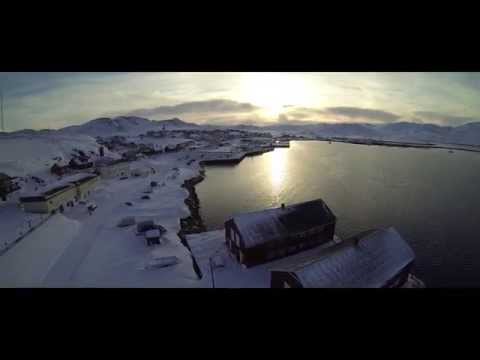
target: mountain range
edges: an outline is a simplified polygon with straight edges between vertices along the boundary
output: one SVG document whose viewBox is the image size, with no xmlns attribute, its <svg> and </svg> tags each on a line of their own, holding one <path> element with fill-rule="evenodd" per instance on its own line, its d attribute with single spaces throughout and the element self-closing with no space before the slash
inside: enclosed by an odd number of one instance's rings
<svg viewBox="0 0 480 360">
<path fill-rule="evenodd" d="M 428 143 L 443 143 L 473 145 L 480 145 L 480 121 L 457 126 L 442 126 L 424 123 L 400 122 L 385 124 L 357 123 L 317 123 L 294 121 L 278 122 L 262 126 L 256 125 L 201 125 L 183 121 L 177 118 L 162 120 L 152 120 L 140 117 L 130 116 L 121 116 L 112 118 L 98 118 L 79 125 L 70 126 L 56 130 L 24 130 L 1 134 L 2 136 L 19 135 L 51 134 L 56 133 L 64 135 L 86 135 L 94 137 L 124 134 L 137 135 L 151 130 L 190 129 L 194 128 L 199 129 L 229 128 L 243 130 L 271 132 L 277 134 L 282 133 L 312 136 L 358 138 L 366 138 L 382 140 Z"/>
</svg>

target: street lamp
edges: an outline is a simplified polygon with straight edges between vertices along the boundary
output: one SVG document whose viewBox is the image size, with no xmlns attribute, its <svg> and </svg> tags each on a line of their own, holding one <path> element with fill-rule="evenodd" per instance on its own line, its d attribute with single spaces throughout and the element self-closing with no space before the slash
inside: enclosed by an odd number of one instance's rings
<svg viewBox="0 0 480 360">
<path fill-rule="evenodd" d="M 212 281 L 212 288 L 215 288 L 215 284 L 214 269 L 214 264 L 212 262 L 212 258 L 214 257 L 209 257 L 209 263 L 211 275 Z"/>
</svg>

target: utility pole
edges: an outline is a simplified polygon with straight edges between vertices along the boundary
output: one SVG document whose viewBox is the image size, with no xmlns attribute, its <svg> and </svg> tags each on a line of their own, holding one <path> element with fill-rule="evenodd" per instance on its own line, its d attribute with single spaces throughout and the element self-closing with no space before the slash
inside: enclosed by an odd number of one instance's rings
<svg viewBox="0 0 480 360">
<path fill-rule="evenodd" d="M 0 104 L 1 128 L 2 132 L 5 132 L 4 117 L 3 102 L 4 104 L 3 95 L 3 91 L 0 90 Z"/>
<path fill-rule="evenodd" d="M 209 263 L 211 275 L 212 281 L 212 288 L 215 288 L 215 281 L 214 274 L 214 270 L 212 262 L 212 257 L 209 258 Z"/>
</svg>

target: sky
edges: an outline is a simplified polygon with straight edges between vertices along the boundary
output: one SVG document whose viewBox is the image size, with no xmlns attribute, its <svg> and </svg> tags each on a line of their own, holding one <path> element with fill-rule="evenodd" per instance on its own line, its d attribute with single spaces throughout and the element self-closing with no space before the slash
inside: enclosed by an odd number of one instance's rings
<svg viewBox="0 0 480 360">
<path fill-rule="evenodd" d="M 278 122 L 314 122 L 387 123 L 403 121 L 455 126 L 480 120 L 480 73 L 308 73 L 153 73 L 38 73 L 0 72 L 0 88 L 4 95 L 4 114 L 6 130 L 59 128 L 71 125 L 77 125 L 96 118 L 126 115 L 145 117 L 156 121 L 176 117 L 189 122 L 216 124 L 249 124 L 260 125 Z"/>
</svg>

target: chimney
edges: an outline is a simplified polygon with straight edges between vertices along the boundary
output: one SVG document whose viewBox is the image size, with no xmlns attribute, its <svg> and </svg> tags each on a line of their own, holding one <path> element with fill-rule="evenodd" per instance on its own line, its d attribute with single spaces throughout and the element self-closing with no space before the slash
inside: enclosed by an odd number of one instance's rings
<svg viewBox="0 0 480 360">
<path fill-rule="evenodd" d="M 281 205 L 281 209 L 284 210 L 285 209 L 285 205 L 283 202 Z"/>
</svg>

